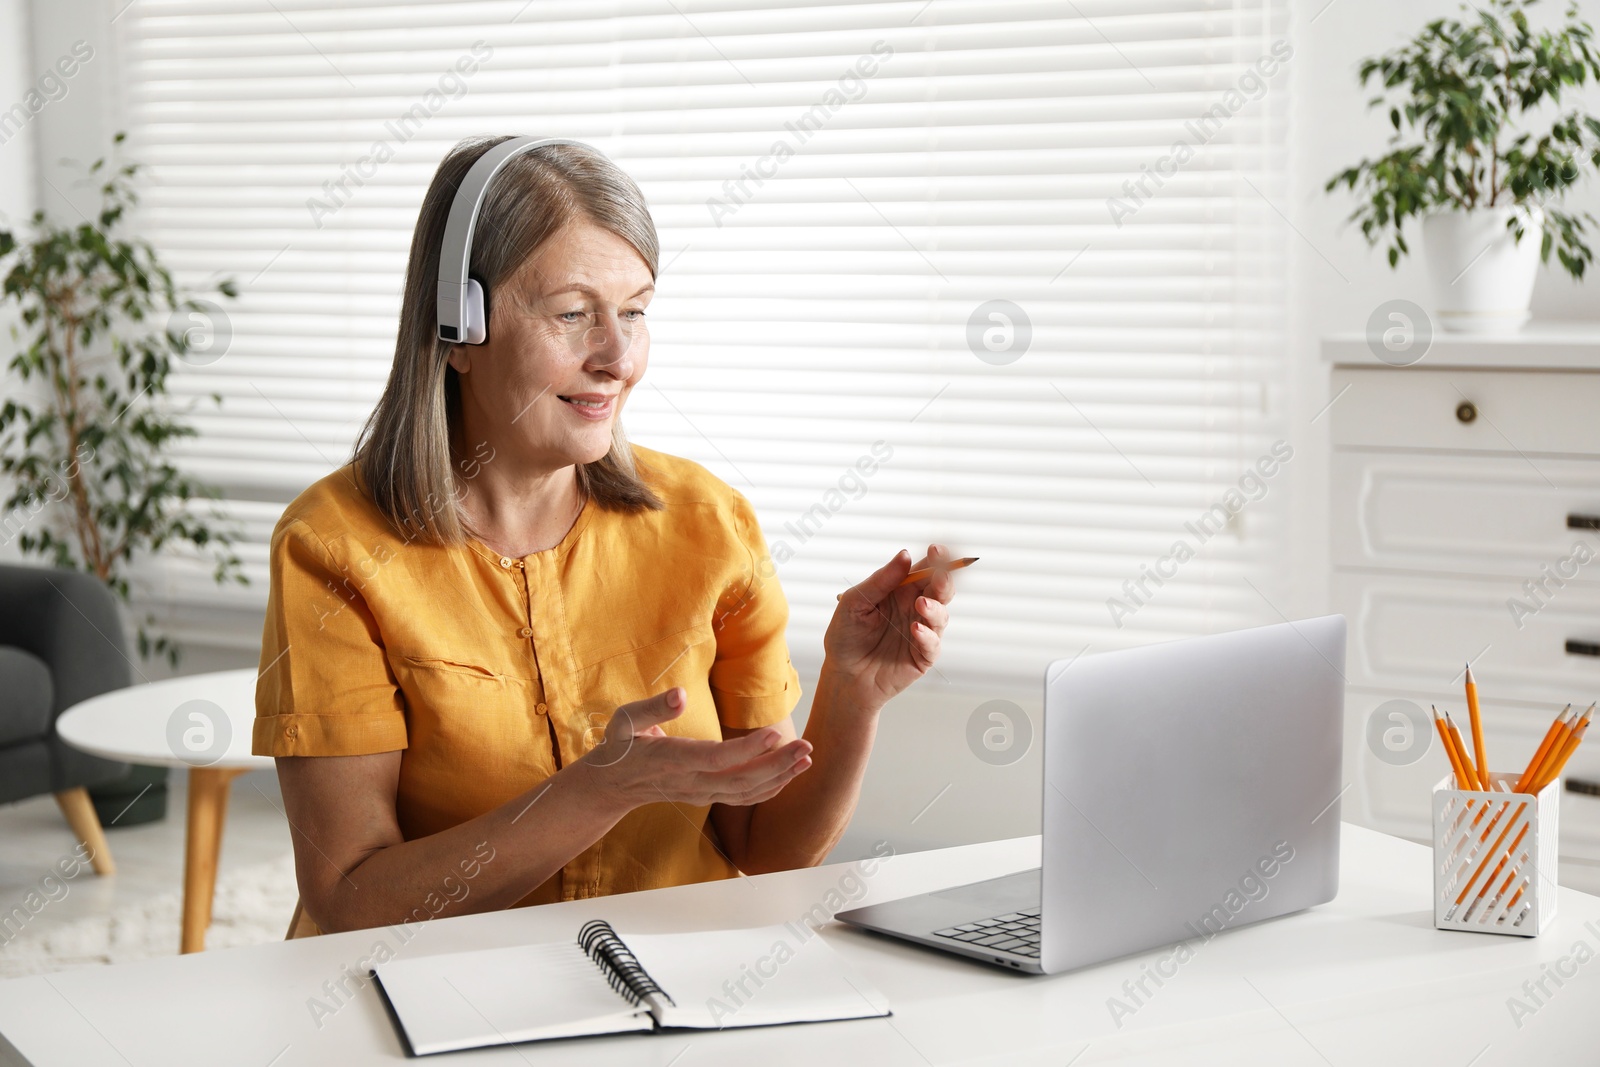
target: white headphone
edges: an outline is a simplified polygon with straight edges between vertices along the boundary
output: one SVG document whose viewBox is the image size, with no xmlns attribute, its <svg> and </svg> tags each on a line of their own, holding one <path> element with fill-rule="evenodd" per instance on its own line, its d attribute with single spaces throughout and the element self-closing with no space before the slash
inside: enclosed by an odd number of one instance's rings
<svg viewBox="0 0 1600 1067">
<path fill-rule="evenodd" d="M 472 165 L 459 186 L 449 212 L 441 248 L 437 289 L 438 338 L 452 343 L 481 344 L 487 339 L 487 306 L 485 292 L 480 282 L 469 276 L 471 248 L 478 214 L 490 183 L 508 161 L 519 155 L 547 145 L 575 145 L 595 151 L 591 146 L 571 139 L 519 137 L 499 143 L 486 152 Z"/>
</svg>

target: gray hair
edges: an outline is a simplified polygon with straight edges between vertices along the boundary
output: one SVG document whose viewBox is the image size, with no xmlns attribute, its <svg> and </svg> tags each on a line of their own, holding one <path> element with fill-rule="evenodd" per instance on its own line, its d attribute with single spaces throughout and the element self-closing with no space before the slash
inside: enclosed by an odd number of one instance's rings
<svg viewBox="0 0 1600 1067">
<path fill-rule="evenodd" d="M 352 459 L 364 491 L 407 539 L 438 545 L 462 544 L 470 530 L 460 503 L 464 490 L 451 453 L 452 432 L 459 417 L 459 378 L 447 359 L 451 344 L 437 337 L 436 300 L 442 232 L 457 188 L 474 161 L 507 136 L 462 140 L 443 158 L 426 193 L 412 238 L 393 364 L 383 393 L 357 439 Z M 473 243 L 470 272 L 492 294 L 569 222 L 586 220 L 615 234 L 637 249 L 655 279 L 660 259 L 657 234 L 642 191 L 620 167 L 596 151 L 575 145 L 548 145 L 513 158 L 499 174 L 484 200 L 476 231 L 494 238 Z M 608 510 L 632 512 L 665 507 L 640 477 L 619 419 L 614 420 L 611 447 L 603 458 L 577 467 L 579 493 Z"/>
</svg>

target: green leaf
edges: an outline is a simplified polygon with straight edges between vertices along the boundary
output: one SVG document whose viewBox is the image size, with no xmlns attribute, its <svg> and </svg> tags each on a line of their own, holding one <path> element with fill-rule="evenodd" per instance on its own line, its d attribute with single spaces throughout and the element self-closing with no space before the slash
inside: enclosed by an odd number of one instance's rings
<svg viewBox="0 0 1600 1067">
<path fill-rule="evenodd" d="M 1368 100 L 1368 107 L 1386 106 L 1391 130 L 1388 154 L 1345 169 L 1324 184 L 1326 193 L 1344 187 L 1358 202 L 1350 217 L 1372 246 L 1388 241 L 1391 266 L 1408 251 L 1402 233 L 1409 219 L 1445 208 L 1468 210 L 1500 204 L 1555 206 L 1570 187 L 1600 171 L 1600 120 L 1579 108 L 1552 116 L 1549 104 L 1561 101 L 1564 88 L 1586 84 L 1591 75 L 1600 78 L 1600 57 L 1592 47 L 1594 32 L 1574 4 L 1566 9 L 1564 20 L 1548 28 L 1533 29 L 1524 11 L 1536 0 L 1487 0 L 1483 8 L 1464 7 L 1464 19 L 1433 19 L 1401 46 L 1358 64 L 1362 85 L 1378 76 L 1385 92 Z M 1582 242 L 1577 230 L 1560 229 L 1554 247 L 1564 266 L 1577 278 L 1590 259 L 1565 237 Z"/>
<path fill-rule="evenodd" d="M 167 389 L 173 346 L 164 329 L 169 313 L 188 301 L 148 241 L 128 233 L 129 208 L 138 201 L 133 180 L 139 166 L 106 158 L 84 169 L 103 178 L 93 222 L 58 223 L 35 211 L 27 233 L 0 232 L 0 302 L 18 345 L 6 366 L 11 375 L 31 384 L 25 392 L 7 387 L 0 409 L 0 470 L 7 475 L 12 505 L 38 512 L 14 542 L 23 554 L 95 574 L 121 599 L 128 599 L 127 568 L 141 555 L 180 542 L 215 558 L 219 582 L 234 580 L 237 563 L 228 548 L 237 533 L 233 521 L 221 512 L 204 519 L 187 511 L 191 498 L 222 496 L 216 489 L 186 475 L 172 460 L 172 442 L 197 434 L 194 427 L 170 413 L 177 409 Z M 35 410 L 21 397 L 43 392 L 46 403 Z M 218 287 L 227 296 L 237 292 L 231 278 Z M 177 648 L 166 637 L 157 637 L 160 648 Z M 77 520 L 90 522 L 95 537 Z"/>
</svg>

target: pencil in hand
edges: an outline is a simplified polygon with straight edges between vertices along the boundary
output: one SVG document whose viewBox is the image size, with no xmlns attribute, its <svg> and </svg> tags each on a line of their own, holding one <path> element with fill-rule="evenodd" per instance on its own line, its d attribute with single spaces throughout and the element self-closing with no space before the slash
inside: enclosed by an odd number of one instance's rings
<svg viewBox="0 0 1600 1067">
<path fill-rule="evenodd" d="M 927 567 L 911 571 L 898 585 L 903 586 L 929 577 L 941 570 L 950 571 L 962 569 L 976 562 L 979 557 L 964 557 L 952 561 L 947 564 Z"/>
<path fill-rule="evenodd" d="M 976 562 L 979 557 L 965 557 L 951 561 L 947 564 L 936 565 L 913 570 L 898 584 L 897 588 L 928 578 L 942 570 L 951 571 L 962 569 Z M 836 601 L 842 601 L 843 593 L 836 595 Z"/>
</svg>

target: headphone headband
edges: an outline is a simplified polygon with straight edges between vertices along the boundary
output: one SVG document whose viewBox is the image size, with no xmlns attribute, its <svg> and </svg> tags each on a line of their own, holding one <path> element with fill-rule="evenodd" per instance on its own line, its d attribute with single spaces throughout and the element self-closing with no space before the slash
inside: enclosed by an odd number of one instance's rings
<svg viewBox="0 0 1600 1067">
<path fill-rule="evenodd" d="M 512 158 L 546 145 L 565 144 L 594 149 L 582 142 L 563 138 L 516 137 L 497 144 L 476 160 L 463 179 L 452 202 L 441 247 L 437 293 L 438 337 L 447 342 L 479 344 L 487 337 L 486 301 L 480 284 L 469 276 L 471 249 L 477 218 L 490 183 Z"/>
</svg>

